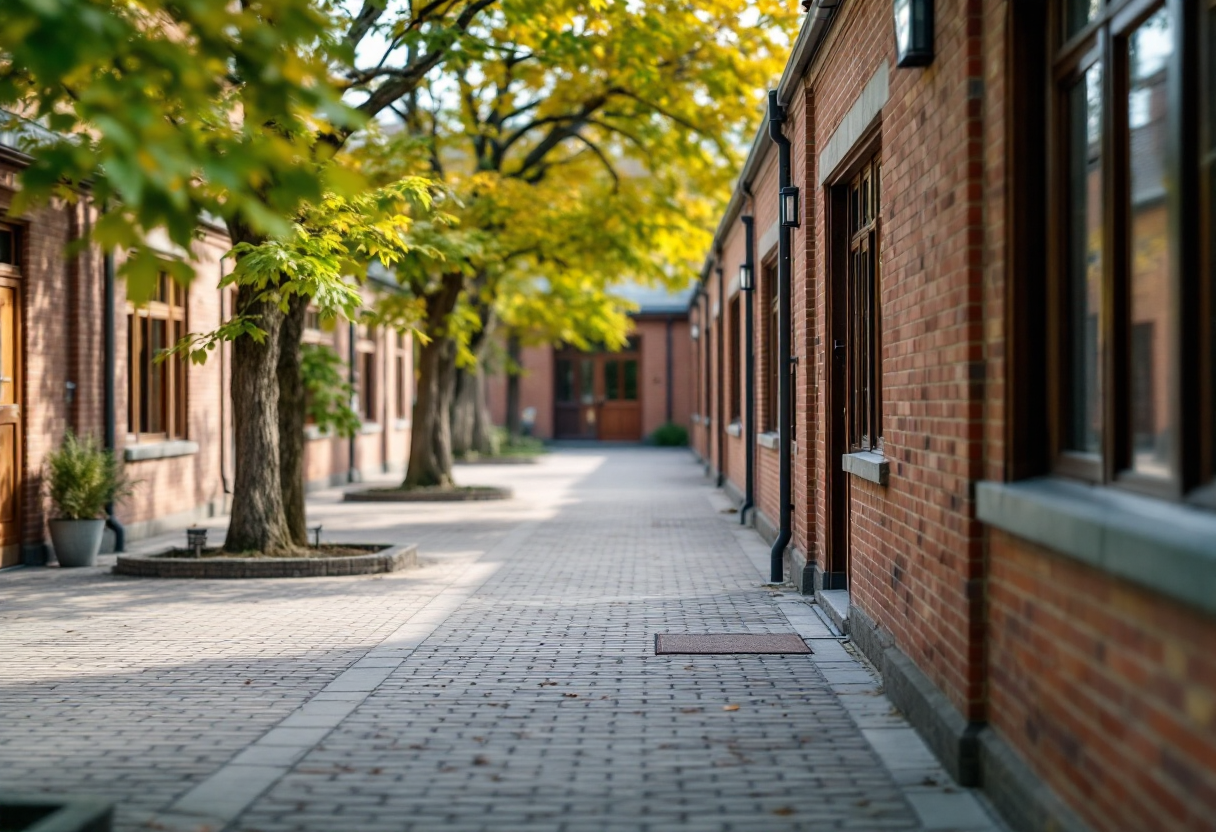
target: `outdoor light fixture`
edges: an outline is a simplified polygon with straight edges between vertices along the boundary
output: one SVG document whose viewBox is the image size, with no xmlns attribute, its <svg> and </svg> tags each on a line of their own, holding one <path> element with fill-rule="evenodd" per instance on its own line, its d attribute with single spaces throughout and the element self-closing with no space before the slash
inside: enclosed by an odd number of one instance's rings
<svg viewBox="0 0 1216 832">
<path fill-rule="evenodd" d="M 745 263 L 740 266 L 739 275 L 739 288 L 743 291 L 751 291 L 754 285 L 753 280 L 753 269 L 749 264 Z"/>
<path fill-rule="evenodd" d="M 780 224 L 785 227 L 794 228 L 799 227 L 800 223 L 799 210 L 799 189 L 794 186 L 788 186 L 781 189 L 780 194 Z"/>
<path fill-rule="evenodd" d="M 698 324 L 692 324 L 690 330 L 691 336 L 693 340 L 697 340 L 699 338 L 700 330 Z"/>
<path fill-rule="evenodd" d="M 894 9 L 898 67 L 921 67 L 929 65 L 933 61 L 934 23 L 934 11 L 933 0 L 894 0 Z"/>
</svg>

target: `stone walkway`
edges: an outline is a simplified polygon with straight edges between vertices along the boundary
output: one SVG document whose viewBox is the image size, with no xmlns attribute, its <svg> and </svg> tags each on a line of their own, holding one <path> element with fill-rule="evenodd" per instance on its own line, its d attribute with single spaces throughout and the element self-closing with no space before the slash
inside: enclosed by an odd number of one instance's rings
<svg viewBox="0 0 1216 832">
<path fill-rule="evenodd" d="M 95 570 L 20 569 L 0 574 L 0 788 L 98 794 L 119 801 L 118 829 L 224 832 L 464 830 L 949 830 L 988 832 L 1001 829 L 971 792 L 954 786 L 878 688 L 873 677 L 803 598 L 764 586 L 768 549 L 738 523 L 686 452 L 616 449 L 554 453 L 537 466 L 461 467 L 461 482 L 513 485 L 517 498 L 499 503 L 387 507 L 341 504 L 337 490 L 320 494 L 309 505 L 329 540 L 419 542 L 422 568 L 389 576 L 239 582 L 130 580 Z M 800 633 L 815 650 L 812 656 L 655 656 L 653 638 L 660 633 Z"/>
</svg>

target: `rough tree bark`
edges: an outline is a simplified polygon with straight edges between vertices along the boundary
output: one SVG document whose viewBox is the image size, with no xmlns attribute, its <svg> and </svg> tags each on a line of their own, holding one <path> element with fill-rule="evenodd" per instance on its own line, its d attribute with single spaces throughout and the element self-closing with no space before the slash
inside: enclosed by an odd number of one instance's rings
<svg viewBox="0 0 1216 832">
<path fill-rule="evenodd" d="M 291 540 L 296 546 L 308 546 L 304 485 L 305 423 L 306 394 L 302 371 L 302 336 L 309 298 L 295 295 L 291 300 L 288 313 L 284 317 L 280 331 L 277 370 L 278 394 L 278 436 L 280 459 L 280 481 L 285 517 Z"/>
<path fill-rule="evenodd" d="M 451 414 L 453 455 L 462 456 L 472 452 L 483 455 L 490 455 L 494 452 L 492 436 L 493 427 L 485 392 L 485 358 L 495 333 L 497 320 L 493 313 L 483 316 L 481 329 L 473 337 L 470 348 L 476 359 L 476 364 L 471 368 L 456 368 L 455 390 Z"/>
<path fill-rule="evenodd" d="M 407 488 L 428 487 L 449 487 L 453 486 L 450 415 L 455 379 L 455 343 L 448 334 L 448 320 L 459 298 L 464 282 L 463 275 L 453 274 L 444 276 L 440 289 L 426 297 L 427 315 L 422 329 L 430 342 L 422 345 L 419 352 L 417 397 L 414 405 L 409 464 L 403 486 Z"/>
<path fill-rule="evenodd" d="M 508 335 L 507 344 L 508 361 L 507 374 L 507 406 L 506 425 L 509 436 L 513 439 L 519 438 L 522 433 L 521 395 L 520 390 L 521 354 L 521 345 L 519 336 L 513 331 Z"/>
<path fill-rule="evenodd" d="M 230 552 L 256 551 L 274 553 L 294 548 L 283 505 L 280 474 L 277 367 L 283 314 L 274 303 L 256 300 L 257 291 L 243 286 L 238 289 L 237 312 L 255 317 L 266 337 L 260 344 L 249 336 L 233 340 L 231 387 L 234 426 L 235 470 L 232 512 L 224 548 Z"/>
</svg>

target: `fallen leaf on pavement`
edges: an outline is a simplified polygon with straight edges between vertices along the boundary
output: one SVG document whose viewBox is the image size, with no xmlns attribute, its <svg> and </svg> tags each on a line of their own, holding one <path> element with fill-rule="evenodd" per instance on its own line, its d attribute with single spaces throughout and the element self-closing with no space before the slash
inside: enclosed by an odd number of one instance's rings
<svg viewBox="0 0 1216 832">
<path fill-rule="evenodd" d="M 781 807 L 773 810 L 773 814 L 781 816 L 789 816 L 795 814 L 795 810 L 791 807 L 785 806 L 787 807 Z"/>
<path fill-rule="evenodd" d="M 722 707 L 722 711 L 738 711 L 741 707 L 737 704 L 729 704 Z"/>
</svg>

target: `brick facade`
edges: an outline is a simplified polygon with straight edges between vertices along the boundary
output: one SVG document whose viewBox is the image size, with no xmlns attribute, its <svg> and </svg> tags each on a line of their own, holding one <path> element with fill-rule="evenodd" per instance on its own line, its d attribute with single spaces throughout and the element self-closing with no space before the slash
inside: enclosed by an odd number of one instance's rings
<svg viewBox="0 0 1216 832">
<path fill-rule="evenodd" d="M 104 431 L 104 294 L 103 257 L 92 247 L 68 258 L 66 245 L 86 233 L 96 210 L 83 201 L 78 205 L 57 204 L 8 223 L 18 230 L 22 329 L 22 387 L 19 401 L 23 418 L 22 463 L 19 475 L 22 517 L 21 541 L 27 562 L 40 562 L 45 552 L 47 511 L 41 474 L 47 454 L 61 441 L 67 429 L 100 437 Z M 197 443 L 174 457 L 127 460 L 127 472 L 137 483 L 134 494 L 116 512 L 132 539 L 227 512 L 233 473 L 231 403 L 228 388 L 231 350 L 224 346 L 205 363 L 187 368 L 185 442 Z M 395 340 L 382 333 L 376 335 L 377 413 L 384 415 L 356 440 L 356 469 L 403 468 L 408 454 L 409 419 L 391 412 L 396 401 Z M 231 293 L 218 290 L 218 282 L 228 265 L 222 259 L 230 244 L 223 231 L 207 227 L 189 254 L 198 275 L 186 298 L 186 327 L 195 333 L 213 329 L 231 310 Z M 115 335 L 116 453 L 145 455 L 147 443 L 128 431 L 128 313 L 122 279 L 116 282 Z M 349 468 L 348 443 L 339 439 L 313 439 L 307 444 L 306 477 L 314 485 L 342 480 Z M 11 200 L 12 175 L 21 169 L 19 156 L 0 159 L 0 211 Z M 412 349 L 408 337 L 402 350 L 406 363 L 407 403 L 412 403 Z M 332 335 L 339 355 L 346 356 L 346 332 L 341 328 Z"/>
<path fill-rule="evenodd" d="M 982 727 L 1068 808 L 1053 822 L 1098 830 L 1207 829 L 1216 813 L 1216 673 L 1201 645 L 1216 643 L 1214 614 L 1090 565 L 979 520 L 976 484 L 1013 479 L 1007 460 L 1009 279 L 1009 255 L 1010 103 L 1009 20 L 1018 11 L 1006 0 L 936 0 L 935 59 L 927 69 L 897 69 L 890 0 L 859 0 L 837 6 L 803 68 L 782 81 L 794 184 L 802 190 L 802 223 L 791 232 L 794 383 L 793 533 L 787 574 L 812 592 L 826 573 L 840 567 L 840 543 L 831 541 L 831 477 L 846 477 L 849 625 L 876 629 L 853 634 L 882 671 L 903 672 L 883 651 L 891 648 L 909 661 L 941 714 L 918 726 L 929 738 L 944 724 L 959 726 L 953 739 L 930 745 L 971 761 L 957 764 L 963 781 L 976 782 L 974 738 Z M 829 411 L 834 303 L 832 187 L 853 169 L 867 144 L 882 162 L 878 293 L 884 483 L 842 472 Z M 770 319 L 765 264 L 775 248 L 777 149 L 764 134 L 758 139 L 701 277 L 711 310 L 719 300 L 716 269 L 733 276 L 745 258 L 742 214 L 755 216 L 755 384 L 758 433 L 771 423 L 768 409 Z M 727 435 L 725 460 L 718 461 L 716 420 L 693 446 L 712 472 L 723 469 L 732 494 L 745 491 L 743 438 Z M 755 487 L 760 531 L 775 535 L 778 506 L 777 450 L 757 446 Z M 1191 512 L 1186 519 L 1216 539 L 1216 515 Z M 714 403 L 719 375 L 712 360 L 703 380 Z M 727 354 L 724 378 L 743 356 Z M 808 20 L 826 11 L 814 2 Z"/>
</svg>

